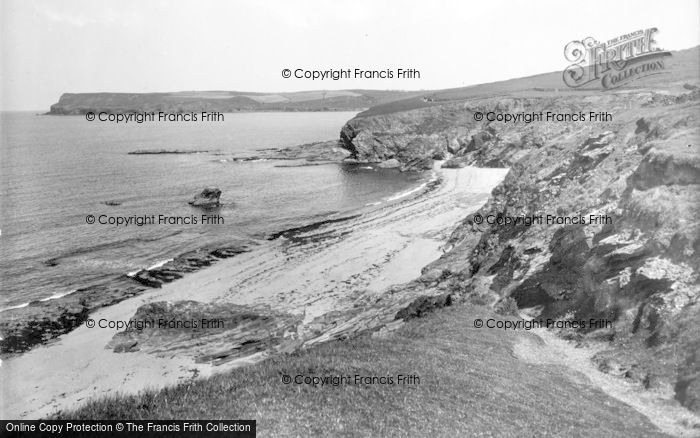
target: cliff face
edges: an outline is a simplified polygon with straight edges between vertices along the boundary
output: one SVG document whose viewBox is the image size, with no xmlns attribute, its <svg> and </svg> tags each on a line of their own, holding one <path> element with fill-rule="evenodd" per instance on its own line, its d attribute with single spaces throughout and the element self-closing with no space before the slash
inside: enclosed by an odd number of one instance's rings
<svg viewBox="0 0 700 438">
<path fill-rule="evenodd" d="M 369 117 L 360 117 L 350 120 L 341 130 L 341 139 L 344 145 L 357 160 L 369 162 L 379 162 L 391 159 L 397 159 L 403 163 L 415 158 L 432 157 L 440 158 L 449 150 L 454 152 L 466 144 L 468 131 L 466 123 L 467 115 L 464 111 L 447 111 L 440 106 L 419 110 Z"/>
<path fill-rule="evenodd" d="M 76 115 L 91 112 L 129 113 L 136 112 L 166 112 L 170 113 L 207 111 L 211 112 L 262 111 L 319 111 L 356 110 L 408 96 L 416 93 L 393 91 L 354 90 L 340 90 L 336 91 L 315 91 L 292 93 L 281 93 L 271 94 L 228 91 L 178 92 L 166 93 L 64 93 L 57 102 L 51 106 L 49 114 L 58 115 Z"/>
<path fill-rule="evenodd" d="M 360 161 L 381 161 L 394 158 L 404 162 L 420 157 L 446 155 L 446 167 L 470 165 L 511 168 L 508 177 L 492 193 L 491 199 L 477 214 L 466 217 L 451 236 L 446 254 L 424 270 L 423 280 L 453 296 L 506 306 L 513 301 L 541 318 L 612 321 L 612 325 L 598 330 L 587 329 L 568 335 L 582 343 L 604 340 L 610 346 L 595 357 L 601 369 L 658 389 L 670 391 L 683 405 L 700 412 L 700 286 L 698 282 L 700 214 L 700 93 L 691 86 L 669 95 L 641 91 L 611 94 L 530 96 L 472 99 L 398 113 L 356 118 L 344 126 L 341 136 L 346 148 Z M 489 113 L 572 113 L 608 112 L 613 121 L 511 123 L 475 121 L 475 112 Z M 556 218 L 565 218 L 580 218 L 561 225 Z M 520 217 L 520 222 L 505 224 L 503 220 Z"/>
</svg>

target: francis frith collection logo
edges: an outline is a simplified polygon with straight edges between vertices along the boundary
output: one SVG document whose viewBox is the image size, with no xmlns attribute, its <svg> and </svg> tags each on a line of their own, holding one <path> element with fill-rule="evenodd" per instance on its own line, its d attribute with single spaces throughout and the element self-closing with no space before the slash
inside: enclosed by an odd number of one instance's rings
<svg viewBox="0 0 700 438">
<path fill-rule="evenodd" d="M 622 35 L 605 42 L 600 42 L 591 37 L 580 40 L 572 41 L 565 46 L 564 53 L 567 60 L 572 63 L 563 71 L 563 79 L 566 85 L 572 88 L 578 88 L 598 80 L 604 89 L 613 89 L 628 84 L 640 78 L 665 72 L 665 57 L 671 53 L 657 47 L 654 36 L 658 28 L 649 28 Z"/>
</svg>

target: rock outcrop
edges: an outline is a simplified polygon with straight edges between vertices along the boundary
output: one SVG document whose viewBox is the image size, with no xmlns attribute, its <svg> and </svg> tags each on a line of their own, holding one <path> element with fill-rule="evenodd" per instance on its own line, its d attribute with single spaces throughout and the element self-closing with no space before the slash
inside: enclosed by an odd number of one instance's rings
<svg viewBox="0 0 700 438">
<path fill-rule="evenodd" d="M 182 278 L 185 274 L 193 272 L 209 266 L 221 259 L 225 259 L 249 251 L 248 245 L 232 245 L 213 249 L 203 248 L 187 252 L 180 255 L 174 259 L 156 268 L 139 270 L 131 276 L 132 280 L 145 286 L 153 288 L 159 288 L 164 284 Z"/>
<path fill-rule="evenodd" d="M 181 155 L 198 154 L 211 153 L 215 151 L 207 150 L 193 150 L 171 149 L 140 149 L 126 153 L 129 155 Z"/>
<path fill-rule="evenodd" d="M 440 108 L 427 108 L 427 109 L 370 117 L 357 117 L 347 122 L 340 132 L 342 146 L 350 152 L 351 157 L 361 162 L 381 162 L 394 159 L 405 165 L 414 160 L 423 160 L 427 158 L 443 159 L 448 152 L 448 147 L 452 150 L 459 149 L 467 140 L 467 129 L 459 126 L 455 118 L 445 118 Z"/>
<path fill-rule="evenodd" d="M 191 206 L 206 208 L 211 208 L 219 206 L 220 202 L 221 190 L 217 188 L 209 187 L 202 190 L 199 194 L 195 195 L 194 199 L 188 202 Z"/>
<path fill-rule="evenodd" d="M 235 162 L 239 162 L 265 160 L 305 161 L 309 163 L 339 162 L 348 157 L 349 152 L 341 147 L 339 140 L 332 140 L 309 143 L 281 148 L 271 148 L 259 149 L 255 156 L 239 156 L 232 159 Z"/>
<path fill-rule="evenodd" d="M 419 171 L 424 170 L 428 170 L 432 169 L 434 165 L 434 161 L 431 157 L 427 156 L 428 157 L 419 157 L 408 160 L 407 162 L 400 166 L 400 170 L 405 172 L 406 171 L 418 170 Z"/>
<path fill-rule="evenodd" d="M 406 164 L 434 154 L 447 154 L 446 168 L 470 165 L 511 168 L 509 173 L 477 215 L 467 217 L 451 235 L 444 256 L 424 269 L 434 291 L 450 294 L 453 299 L 473 299 L 483 303 L 536 310 L 542 318 L 610 321 L 613 328 L 590 327 L 577 333 L 582 343 L 591 335 L 609 340 L 608 348 L 597 356 L 603 362 L 620 364 L 621 376 L 649 387 L 663 387 L 675 392 L 677 401 L 699 412 L 700 365 L 697 360 L 700 349 L 700 278 L 700 98 L 695 90 L 675 94 L 644 91 L 615 94 L 589 94 L 541 97 L 477 98 L 398 113 L 361 117 L 349 121 L 340 134 L 345 146 L 357 160 L 372 162 L 394 159 Z M 586 114 L 587 122 L 538 121 L 514 123 L 475 121 L 474 113 Z M 613 121 L 591 121 L 591 111 L 612 113 Z M 519 222 L 505 223 L 506 218 L 521 218 Z"/>
<path fill-rule="evenodd" d="M 231 304 L 210 304 L 193 301 L 179 301 L 174 303 L 164 302 L 155 302 L 144 305 L 139 308 L 132 319 L 134 323 L 125 330 L 116 334 L 107 347 L 118 353 L 126 353 L 134 351 L 142 351 L 158 355 L 169 356 L 176 352 L 193 356 L 197 362 L 218 365 L 259 352 L 270 352 L 286 350 L 291 344 L 296 344 L 295 338 L 298 319 L 290 315 L 267 312 L 254 311 L 248 308 Z"/>
<path fill-rule="evenodd" d="M 252 242 L 240 242 L 224 247 L 202 248 L 182 254 L 158 268 L 140 270 L 131 277 L 124 275 L 105 282 L 79 289 L 72 293 L 57 299 L 31 302 L 28 306 L 4 311 L 0 320 L 0 355 L 17 354 L 47 342 L 73 330 L 85 322 L 92 312 L 100 308 L 116 304 L 124 300 L 144 293 L 150 288 L 159 288 L 165 283 L 181 278 L 184 274 L 196 271 L 212 264 L 219 260 L 229 258 L 248 251 Z"/>
<path fill-rule="evenodd" d="M 401 164 L 397 159 L 394 158 L 386 160 L 379 163 L 378 167 L 383 168 L 398 168 L 402 165 Z"/>
</svg>

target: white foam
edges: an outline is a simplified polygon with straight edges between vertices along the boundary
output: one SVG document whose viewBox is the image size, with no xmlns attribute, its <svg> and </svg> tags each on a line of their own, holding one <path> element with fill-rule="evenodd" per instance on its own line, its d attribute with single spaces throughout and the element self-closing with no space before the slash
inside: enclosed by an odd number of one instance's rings
<svg viewBox="0 0 700 438">
<path fill-rule="evenodd" d="M 438 179 L 438 173 L 432 170 L 430 179 L 426 182 L 414 188 L 404 192 L 399 193 L 387 199 L 388 202 L 394 201 L 405 197 L 424 189 L 428 184 L 433 182 Z"/>
<path fill-rule="evenodd" d="M 55 299 L 61 298 L 65 296 L 69 295 L 75 292 L 75 290 L 74 290 L 72 291 L 71 291 L 63 293 L 58 293 L 43 299 L 40 300 L 38 300 L 43 302 Z"/>
<path fill-rule="evenodd" d="M 171 259 L 162 260 L 147 268 L 144 270 L 149 271 L 161 267 L 174 259 L 170 258 Z M 129 277 L 133 277 L 144 269 L 137 269 L 139 270 L 132 271 L 125 274 Z"/>
<path fill-rule="evenodd" d="M 57 293 L 48 297 L 37 300 L 43 302 L 61 298 L 65 296 L 70 295 L 78 290 L 73 290 L 67 292 L 61 293 Z M 6 308 L 0 309 L 0 312 L 10 310 L 23 308 L 29 306 L 29 302 L 23 303 L 18 305 L 12 306 Z"/>
<path fill-rule="evenodd" d="M 171 258 L 159 262 L 145 269 L 148 271 L 161 267 L 167 263 L 174 260 L 175 259 Z"/>
<path fill-rule="evenodd" d="M 15 309 L 23 308 L 28 306 L 30 304 L 28 303 L 23 303 L 23 304 L 12 306 L 5 308 L 4 308 L 1 310 L 0 311 L 5 311 Z"/>
<path fill-rule="evenodd" d="M 403 198 L 419 191 L 423 189 L 427 186 L 427 182 L 426 182 L 413 189 L 400 193 L 394 196 L 387 199 L 387 201 L 394 201 Z"/>
</svg>

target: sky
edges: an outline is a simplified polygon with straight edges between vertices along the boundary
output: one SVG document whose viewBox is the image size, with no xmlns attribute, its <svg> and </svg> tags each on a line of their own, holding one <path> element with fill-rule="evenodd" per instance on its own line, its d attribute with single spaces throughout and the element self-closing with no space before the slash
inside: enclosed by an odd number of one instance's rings
<svg viewBox="0 0 700 438">
<path fill-rule="evenodd" d="M 591 36 L 601 42 L 640 29 L 658 27 L 657 46 L 671 51 L 700 45 L 700 2 L 696 0 L 594 0 L 585 2 L 521 0 L 456 1 L 448 0 L 198 0 L 156 1 L 129 0 L 0 0 L 0 110 L 45 110 L 65 92 L 152 92 L 198 90 L 226 90 L 274 92 L 333 89 L 442 89 L 483 83 L 564 69 L 568 65 L 562 51 L 568 42 Z M 316 81 L 281 77 L 283 68 L 312 70 L 347 69 L 375 70 L 413 68 L 420 72 L 420 79 L 354 79 Z"/>
</svg>

